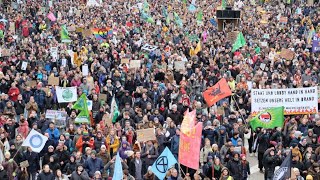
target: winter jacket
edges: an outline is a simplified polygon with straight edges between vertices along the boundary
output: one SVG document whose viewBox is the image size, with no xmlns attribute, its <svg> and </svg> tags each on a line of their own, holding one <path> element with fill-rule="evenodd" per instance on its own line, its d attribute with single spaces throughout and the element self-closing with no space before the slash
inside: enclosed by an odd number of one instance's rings
<svg viewBox="0 0 320 180">
<path fill-rule="evenodd" d="M 270 156 L 272 155 L 268 154 L 264 157 L 263 163 L 264 162 L 265 171 L 266 175 L 267 178 L 271 178 L 272 180 L 273 176 L 275 169 L 275 168 L 278 164 L 279 166 L 280 160 L 279 156 L 275 155 L 276 156 Z"/>
<path fill-rule="evenodd" d="M 84 171 L 79 175 L 77 171 L 74 171 L 71 176 L 70 180 L 90 180 L 90 178 L 87 172 L 85 171 Z"/>
<path fill-rule="evenodd" d="M 89 147 L 94 148 L 94 139 L 92 138 L 89 139 L 89 144 L 83 144 L 83 136 L 82 136 L 77 140 L 76 144 L 76 148 L 81 152 L 84 153 L 85 147 Z"/>
<path fill-rule="evenodd" d="M 19 88 L 15 87 L 11 87 L 8 92 L 7 94 L 9 95 L 10 100 L 16 102 L 18 98 L 18 96 L 20 93 Z"/>
<path fill-rule="evenodd" d="M 40 171 L 39 158 L 38 153 L 32 152 L 27 151 L 24 155 L 24 160 L 28 160 L 29 164 L 29 168 L 28 166 L 27 170 L 29 173 L 34 173 L 38 171 L 39 169 Z"/>
<path fill-rule="evenodd" d="M 25 106 L 25 104 L 23 100 L 19 101 L 16 101 L 14 104 L 14 105 L 16 112 L 17 115 L 24 114 Z"/>
<path fill-rule="evenodd" d="M 113 151 L 111 152 L 116 153 L 118 150 L 120 143 L 119 139 L 115 134 L 114 139 L 114 141 L 111 145 L 111 139 L 112 139 L 109 134 L 106 139 L 106 145 L 108 149 L 108 153 L 109 152 Z"/>
<path fill-rule="evenodd" d="M 159 156 L 158 151 L 153 145 L 149 146 L 147 145 L 142 148 L 141 157 L 144 160 L 146 167 L 151 166 L 152 166 L 154 162 L 158 157 Z M 149 154 L 148 154 L 145 152 L 149 151 Z M 148 156 L 149 155 L 152 157 L 148 158 Z"/>
<path fill-rule="evenodd" d="M 6 160 L 2 162 L 2 164 L 5 169 L 9 175 L 9 180 L 14 180 L 14 177 L 12 176 L 10 176 L 11 175 L 18 170 L 18 166 L 16 162 L 14 161 L 10 162 L 7 160 Z"/>
<path fill-rule="evenodd" d="M 44 91 L 42 90 L 36 90 L 34 93 L 34 97 L 35 101 L 40 108 L 44 108 L 45 103 L 45 99 L 46 95 Z"/>
<path fill-rule="evenodd" d="M 202 164 L 207 162 L 209 153 L 213 151 L 212 150 L 211 146 L 205 146 L 201 149 L 200 154 L 200 163 Z"/>
<path fill-rule="evenodd" d="M 101 151 L 100 150 L 100 147 L 103 145 L 105 145 L 105 138 L 103 137 L 99 139 L 97 138 L 95 138 L 94 143 L 94 148 L 96 151 L 97 152 Z"/>
<path fill-rule="evenodd" d="M 179 149 L 180 135 L 174 135 L 171 140 L 171 145 L 170 149 L 173 155 L 178 156 Z"/>
<path fill-rule="evenodd" d="M 88 173 L 90 177 L 93 177 L 95 172 L 98 171 L 100 171 L 102 173 L 104 168 L 103 163 L 101 159 L 96 157 L 95 159 L 92 158 L 88 158 L 85 162 L 85 168 Z"/>
<path fill-rule="evenodd" d="M 60 133 L 58 129 L 57 128 L 51 129 L 49 128 L 44 132 L 49 134 L 49 139 L 54 140 L 54 141 L 57 145 L 58 141 L 59 137 L 60 137 Z"/>
<path fill-rule="evenodd" d="M 230 174 L 234 179 L 235 180 L 241 180 L 242 178 L 241 165 L 239 160 L 233 160 L 235 159 L 231 160 L 227 163 L 227 168 L 229 169 L 230 173 Z"/>
<path fill-rule="evenodd" d="M 268 149 L 269 145 L 269 135 L 267 134 L 260 133 L 258 136 L 258 142 L 259 146 L 258 147 L 258 151 L 259 153 L 263 153 Z"/>
<path fill-rule="evenodd" d="M 104 167 L 105 170 L 109 171 L 109 173 L 108 177 L 113 177 L 114 172 L 114 168 L 115 164 L 114 162 L 109 161 Z M 125 162 L 121 162 L 122 166 L 123 171 L 124 170 L 127 169 L 127 171 L 129 167 L 128 166 Z"/>
<path fill-rule="evenodd" d="M 0 179 L 3 180 L 9 180 L 9 178 L 7 174 L 7 172 L 4 168 L 3 170 L 0 170 Z"/>
</svg>

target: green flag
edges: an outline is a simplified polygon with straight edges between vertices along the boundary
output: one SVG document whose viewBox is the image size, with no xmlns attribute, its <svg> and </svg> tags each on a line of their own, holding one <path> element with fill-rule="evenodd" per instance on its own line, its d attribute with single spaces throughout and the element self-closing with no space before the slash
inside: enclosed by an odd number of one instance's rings
<svg viewBox="0 0 320 180">
<path fill-rule="evenodd" d="M 225 10 L 226 6 L 227 2 L 226 4 L 226 0 L 221 0 L 221 6 L 222 10 Z"/>
<path fill-rule="evenodd" d="M 179 16 L 176 12 L 174 12 L 174 16 L 175 22 L 180 28 L 183 27 L 183 23 Z"/>
<path fill-rule="evenodd" d="M 246 43 L 245 39 L 241 31 L 239 34 L 238 32 L 237 38 L 233 45 L 232 46 L 232 52 L 234 52 L 245 45 Z"/>
<path fill-rule="evenodd" d="M 111 118 L 113 123 L 117 122 L 116 121 L 116 120 L 120 114 L 119 109 L 118 111 L 118 106 L 115 100 L 115 97 L 113 97 L 111 104 L 110 114 L 110 118 Z"/>
<path fill-rule="evenodd" d="M 181 1 L 185 4 L 187 4 L 187 0 L 183 0 Z"/>
<path fill-rule="evenodd" d="M 143 4 L 143 11 L 145 12 L 149 12 L 150 11 L 148 2 L 145 0 Z"/>
<path fill-rule="evenodd" d="M 78 115 L 75 120 L 76 123 L 89 123 L 89 119 L 90 119 L 88 107 L 87 102 L 87 98 L 85 94 L 82 94 L 77 101 L 73 106 L 72 109 L 76 109 L 81 111 Z"/>
<path fill-rule="evenodd" d="M 198 25 L 202 24 L 203 18 L 203 12 L 201 9 L 197 14 L 197 23 Z"/>
<path fill-rule="evenodd" d="M 61 38 L 61 42 L 71 42 L 71 39 L 70 39 L 68 31 L 66 25 L 62 25 L 61 27 L 60 34 Z"/>
<path fill-rule="evenodd" d="M 263 111 L 254 117 L 250 122 L 250 124 L 253 130 L 254 130 L 258 127 L 266 128 L 283 127 L 284 119 L 284 107 L 282 106 L 283 107 L 278 107 L 267 109 Z"/>
<path fill-rule="evenodd" d="M 87 106 L 87 99 L 85 94 L 82 94 L 78 99 L 74 105 L 73 105 L 72 109 L 76 109 L 81 111 L 85 110 L 85 106 Z"/>
</svg>

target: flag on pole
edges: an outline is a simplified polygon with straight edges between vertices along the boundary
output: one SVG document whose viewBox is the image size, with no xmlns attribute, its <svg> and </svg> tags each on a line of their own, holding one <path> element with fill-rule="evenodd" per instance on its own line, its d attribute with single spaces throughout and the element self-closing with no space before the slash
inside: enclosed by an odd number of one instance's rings
<svg viewBox="0 0 320 180">
<path fill-rule="evenodd" d="M 290 151 L 288 155 L 284 160 L 281 165 L 279 169 L 274 172 L 274 175 L 273 180 L 286 180 L 291 178 L 291 174 L 292 160 L 292 152 Z"/>
<path fill-rule="evenodd" d="M 178 27 L 182 28 L 183 27 L 183 23 L 179 16 L 176 12 L 174 12 L 174 16 L 175 22 L 178 26 Z"/>
<path fill-rule="evenodd" d="M 253 118 L 250 122 L 250 124 L 253 130 L 254 130 L 258 127 L 266 128 L 283 127 L 284 121 L 284 108 L 283 106 L 281 107 L 276 107 L 265 110 L 261 112 Z"/>
<path fill-rule="evenodd" d="M 116 120 L 120 114 L 119 109 L 118 111 L 118 106 L 115 100 L 115 99 L 114 95 L 111 103 L 110 115 L 110 119 L 111 118 L 113 123 L 117 122 L 116 121 Z"/>
<path fill-rule="evenodd" d="M 221 10 L 225 10 L 226 6 L 227 2 L 226 4 L 226 0 L 221 0 Z"/>
<path fill-rule="evenodd" d="M 232 46 L 232 52 L 234 52 L 245 45 L 246 43 L 245 39 L 242 33 L 243 32 L 239 32 L 237 36 L 236 40 Z"/>
<path fill-rule="evenodd" d="M 198 54 L 201 50 L 201 41 L 198 41 L 197 45 L 194 51 L 195 54 Z"/>
<path fill-rule="evenodd" d="M 121 159 L 119 155 L 119 151 L 116 156 L 115 164 L 114 169 L 114 173 L 112 179 L 117 180 L 122 180 L 123 178 L 123 171 L 122 166 Z"/>
<path fill-rule="evenodd" d="M 82 94 L 78 99 L 76 103 L 74 104 L 72 108 L 75 109 L 82 111 L 78 114 L 78 115 L 75 120 L 76 123 L 89 123 L 89 119 L 90 119 L 88 107 L 87 99 L 85 94 Z"/>
<path fill-rule="evenodd" d="M 146 1 L 148 0 L 145 0 L 143 4 L 143 11 L 145 12 L 149 12 L 150 11 L 148 2 Z"/>
<path fill-rule="evenodd" d="M 203 12 L 201 9 L 197 14 L 197 23 L 198 25 L 202 23 L 203 21 Z"/>
<path fill-rule="evenodd" d="M 209 107 L 210 107 L 220 100 L 231 95 L 232 95 L 232 93 L 228 84 L 226 80 L 227 79 L 222 78 L 220 81 L 213 86 L 207 89 L 203 94 L 204 99 Z"/>
<path fill-rule="evenodd" d="M 60 32 L 61 42 L 71 42 L 71 39 L 70 39 L 68 31 L 66 25 L 62 25 L 61 28 Z"/>
<path fill-rule="evenodd" d="M 313 24 L 311 28 L 309 31 L 307 39 L 307 44 L 309 44 L 310 45 L 312 41 L 313 37 L 316 33 Z"/>
<path fill-rule="evenodd" d="M 194 110 L 190 112 L 189 113 L 189 109 L 188 108 L 186 112 L 185 112 L 183 120 L 181 126 L 181 133 L 182 131 L 185 135 L 186 134 L 190 133 L 190 131 L 195 125 L 196 114 L 196 110 Z"/>
<path fill-rule="evenodd" d="M 23 140 L 22 146 L 26 146 L 31 148 L 32 150 L 33 151 L 39 153 L 43 148 L 45 144 L 48 139 L 49 138 L 45 136 L 36 131 L 37 130 L 32 129 L 24 141 Z"/>
<path fill-rule="evenodd" d="M 165 178 L 167 170 L 171 168 L 171 167 L 177 163 L 177 161 L 175 157 L 174 157 L 172 153 L 167 146 L 164 151 L 161 154 L 156 160 L 153 164 L 151 168 L 152 172 L 161 180 L 162 180 Z"/>
</svg>

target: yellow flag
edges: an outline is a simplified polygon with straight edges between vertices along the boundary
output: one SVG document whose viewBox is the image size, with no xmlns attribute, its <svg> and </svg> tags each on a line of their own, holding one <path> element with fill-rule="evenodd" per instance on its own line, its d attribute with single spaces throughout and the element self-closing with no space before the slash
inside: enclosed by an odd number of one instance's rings
<svg viewBox="0 0 320 180">
<path fill-rule="evenodd" d="M 195 54 L 199 54 L 197 53 L 201 51 L 201 41 L 199 41 L 194 51 Z"/>
</svg>

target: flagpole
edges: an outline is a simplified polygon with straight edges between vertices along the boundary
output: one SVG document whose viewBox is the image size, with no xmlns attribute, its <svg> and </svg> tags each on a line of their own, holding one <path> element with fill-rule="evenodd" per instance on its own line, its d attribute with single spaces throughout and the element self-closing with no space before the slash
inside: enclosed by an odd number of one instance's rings
<svg viewBox="0 0 320 180">
<path fill-rule="evenodd" d="M 13 160 L 19 152 L 22 147 L 23 146 L 20 146 L 17 151 L 12 158 Z"/>
<path fill-rule="evenodd" d="M 234 95 L 231 95 L 232 100 L 235 102 L 236 106 L 238 109 L 239 110 L 240 110 L 239 106 L 237 102 L 234 97 Z M 243 121 L 246 125 L 247 123 L 244 118 L 242 114 L 241 113 L 240 111 L 239 113 L 240 115 L 243 120 Z"/>
</svg>

